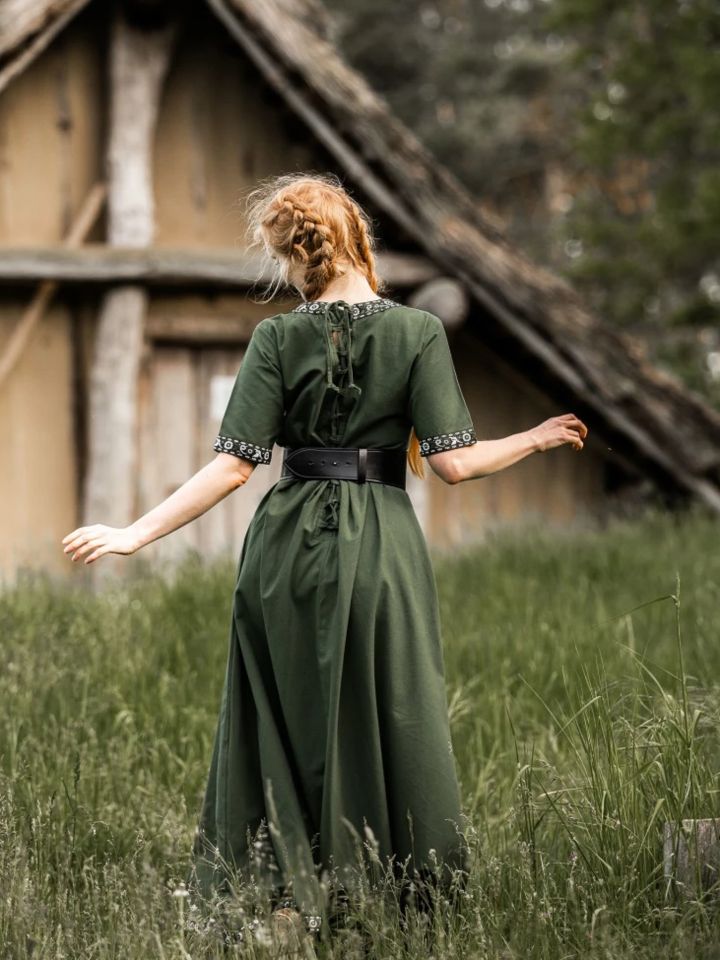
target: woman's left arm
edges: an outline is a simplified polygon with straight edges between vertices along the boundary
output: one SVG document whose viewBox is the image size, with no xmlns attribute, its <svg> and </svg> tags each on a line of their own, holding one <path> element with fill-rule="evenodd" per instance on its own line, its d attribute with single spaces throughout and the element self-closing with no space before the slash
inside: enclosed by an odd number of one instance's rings
<svg viewBox="0 0 720 960">
<path fill-rule="evenodd" d="M 74 561 L 84 558 L 86 564 L 93 562 L 102 556 L 111 553 L 130 555 L 146 545 L 180 528 L 203 514 L 248 480 L 257 464 L 243 458 L 226 453 L 220 453 L 161 503 L 126 528 L 118 528 L 97 524 L 78 528 L 63 538 L 64 551 Z"/>
</svg>

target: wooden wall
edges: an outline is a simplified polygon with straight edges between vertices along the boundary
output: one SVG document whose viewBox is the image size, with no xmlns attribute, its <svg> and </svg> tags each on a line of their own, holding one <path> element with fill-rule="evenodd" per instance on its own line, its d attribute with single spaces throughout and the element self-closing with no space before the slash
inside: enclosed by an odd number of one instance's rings
<svg viewBox="0 0 720 960">
<path fill-rule="evenodd" d="M 76 513 L 76 487 L 75 428 L 73 408 L 71 318 L 67 308 L 56 306 L 50 310 L 12 375 L 0 392 L 0 583 L 23 567 L 38 567 L 57 571 L 61 568 L 62 550 L 60 543 Z M 24 302 L 6 300 L 0 304 L 0 351 Z"/>
<path fill-rule="evenodd" d="M 163 101 L 155 154 L 158 246 L 235 246 L 243 243 L 242 193 L 264 176 L 294 168 L 314 168 L 320 162 L 307 135 L 273 107 L 271 99 L 222 27 L 205 11 L 181 37 Z M 79 523 L 86 412 L 82 401 L 89 371 L 98 291 L 59 298 L 35 332 L 22 360 L 0 392 L 0 579 L 9 578 L 23 565 L 78 576 L 61 551 L 60 539 Z M 59 242 L 89 189 L 103 172 L 102 154 L 106 18 L 95 4 L 58 37 L 40 59 L 0 96 L 0 245 L 45 245 Z M 240 295 L 152 292 L 140 389 L 138 515 L 159 502 L 213 456 L 212 446 L 227 395 L 254 323 L 281 305 L 257 305 Z M 442 550 L 479 539 L 490 526 L 537 515 L 543 522 L 563 524 L 581 517 L 604 497 L 602 454 L 589 445 L 580 457 L 567 448 L 531 458 L 498 476 L 447 488 L 428 468 L 424 482 L 409 475 L 409 492 L 432 547 Z M 453 345 L 458 372 L 480 438 L 497 437 L 526 428 L 560 411 L 507 364 L 491 354 L 465 330 Z M 237 554 L 258 501 L 279 476 L 282 451 L 276 448 L 271 467 L 258 466 L 248 484 L 209 514 L 142 552 L 149 559 L 174 561 L 188 548 L 210 555 L 229 550 Z M 28 290 L 0 291 L 0 351 L 33 291 Z M 205 346 L 196 341 L 199 328 L 211 338 Z M 90 239 L 103 239 L 102 223 Z"/>
<path fill-rule="evenodd" d="M 594 438 L 589 438 L 581 454 L 567 447 L 532 455 L 495 475 L 448 487 L 428 469 L 430 493 L 424 531 L 436 550 L 441 551 L 480 540 L 485 532 L 506 525 L 536 521 L 546 526 L 560 527 L 588 520 L 603 501 L 604 459 L 600 443 Z M 476 336 L 465 328 L 450 338 L 458 378 L 472 416 L 478 439 L 495 439 L 525 430 L 552 416 L 574 411 L 560 408 L 504 360 L 483 346 Z"/>
<path fill-rule="evenodd" d="M 248 340 L 258 320 L 280 309 L 280 305 L 265 306 L 234 296 L 209 299 L 195 296 L 155 296 L 151 302 L 148 326 L 149 335 L 142 370 L 140 392 L 140 461 L 143 466 L 138 482 L 137 505 L 138 516 L 155 506 L 216 455 L 212 448 L 244 351 L 243 343 L 220 343 L 205 345 L 193 343 L 190 332 L 206 325 L 216 331 L 224 326 Z M 262 496 L 279 475 L 282 449 L 275 447 L 271 464 L 257 467 L 246 485 L 195 522 L 146 548 L 144 554 L 163 563 L 176 561 L 186 549 L 197 550 L 210 557 L 230 550 L 238 553 L 245 531 Z M 176 339 L 182 330 L 187 331 L 185 343 Z"/>
<path fill-rule="evenodd" d="M 98 38 L 101 20 L 83 15 L 58 37 L 33 65 L 10 84 L 0 96 L 0 243 L 14 246 L 52 244 L 61 240 L 91 186 L 102 173 L 101 142 L 103 122 L 101 103 L 104 64 Z M 101 240 L 99 229 L 94 236 Z"/>
<path fill-rule="evenodd" d="M 49 245 L 60 241 L 90 188 L 101 174 L 101 140 L 103 123 L 98 96 L 102 83 L 102 53 L 95 38 L 100 19 L 98 15 L 82 17 L 60 36 L 30 69 L 15 80 L 0 96 L 0 245 Z M 60 300 L 44 316 L 19 363 L 0 390 L 0 581 L 13 576 L 19 567 L 30 566 L 56 571 L 65 570 L 60 541 L 76 518 L 77 471 L 73 357 L 72 314 Z M 34 291 L 26 290 L 0 291 L 0 352 Z M 100 227 L 92 238 L 101 239 Z"/>
<path fill-rule="evenodd" d="M 183 32 L 166 85 L 155 154 L 157 246 L 244 246 L 243 199 L 259 179 L 290 170 L 314 168 L 318 160 L 309 136 L 294 136 L 287 128 L 287 116 L 278 109 L 235 42 L 230 39 L 221 24 L 207 10 L 195 15 Z"/>
</svg>

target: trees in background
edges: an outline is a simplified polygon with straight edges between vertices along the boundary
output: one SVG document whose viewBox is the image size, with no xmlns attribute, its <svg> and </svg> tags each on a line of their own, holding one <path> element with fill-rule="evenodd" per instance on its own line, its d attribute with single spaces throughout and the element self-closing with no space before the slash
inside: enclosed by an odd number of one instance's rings
<svg viewBox="0 0 720 960">
<path fill-rule="evenodd" d="M 720 20 L 717 0 L 395 0 L 328 0 L 336 19 L 336 41 L 420 138 L 476 195 L 488 214 L 495 216 L 511 239 L 539 261 L 567 276 L 606 320 L 643 336 L 656 360 L 667 365 L 720 405 Z"/>
</svg>

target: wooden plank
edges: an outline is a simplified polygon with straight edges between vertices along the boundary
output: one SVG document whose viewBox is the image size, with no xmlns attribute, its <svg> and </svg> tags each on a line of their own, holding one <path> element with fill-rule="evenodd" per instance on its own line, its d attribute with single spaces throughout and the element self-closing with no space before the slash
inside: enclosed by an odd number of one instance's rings
<svg viewBox="0 0 720 960">
<path fill-rule="evenodd" d="M 73 217 L 95 182 L 105 179 L 101 164 L 103 127 L 102 104 L 96 92 L 105 77 L 105 58 L 97 46 L 96 31 L 102 14 L 96 10 L 75 24 L 25 73 L 0 96 L 0 139 L 2 143 L 2 162 L 0 166 L 0 243 L 18 247 L 29 245 L 59 245 L 69 230 Z M 85 240 L 102 240 L 99 223 Z"/>
<path fill-rule="evenodd" d="M 256 323 L 251 317 L 244 315 L 229 317 L 206 315 L 184 316 L 163 315 L 155 316 L 151 314 L 148 318 L 145 328 L 146 336 L 156 341 L 201 345 L 214 344 L 226 344 L 231 345 L 249 341 Z"/>
<path fill-rule="evenodd" d="M 260 258 L 235 249 L 183 249 L 161 248 L 134 249 L 97 244 L 70 251 L 59 247 L 3 247 L 0 259 L 0 284 L 54 280 L 69 283 L 96 283 L 100 284 L 139 283 L 188 286 L 198 284 L 224 286 L 245 289 L 257 282 L 264 283 L 270 278 Z M 378 271 L 390 286 L 400 288 L 411 287 L 429 280 L 439 274 L 437 269 L 428 258 L 389 251 L 378 255 Z"/>
<path fill-rule="evenodd" d="M 9 582 L 25 568 L 42 569 L 54 576 L 66 572 L 67 561 L 60 546 L 61 539 L 74 525 L 76 506 L 76 462 L 74 456 L 75 427 L 72 402 L 72 355 L 69 331 L 71 319 L 67 304 L 52 303 L 41 328 L 33 338 L 10 379 L 0 393 L 0 445 L 2 464 L 0 471 L 0 580 Z M 0 343 L 5 341 L 22 307 L 18 301 L 5 301 L 0 306 Z"/>
<path fill-rule="evenodd" d="M 212 446 L 225 408 L 231 387 L 243 358 L 244 351 L 235 349 L 209 350 L 195 351 L 198 389 L 197 402 L 198 416 L 195 440 L 197 455 L 195 470 L 216 456 Z M 256 469 L 248 482 L 199 519 L 199 547 L 204 556 L 214 556 L 228 550 L 237 554 L 240 549 L 257 500 L 252 494 Z"/>
<path fill-rule="evenodd" d="M 144 514 L 170 495 L 197 470 L 194 439 L 196 430 L 197 387 L 192 353 L 189 349 L 163 348 L 153 352 L 146 391 L 141 402 L 140 435 L 143 468 L 138 474 L 140 503 L 139 511 Z M 149 548 L 156 559 L 171 564 L 180 559 L 187 549 L 197 549 L 199 545 L 197 523 L 185 525 L 169 537 L 163 538 Z"/>
<path fill-rule="evenodd" d="M 44 314 L 57 288 L 57 283 L 46 279 L 41 284 L 33 299 L 20 318 L 0 358 L 0 387 L 10 374 L 21 356 L 33 331 Z M 79 244 L 92 228 L 104 204 L 107 192 L 105 184 L 96 184 L 86 198 L 67 236 L 65 243 L 70 248 Z"/>
</svg>

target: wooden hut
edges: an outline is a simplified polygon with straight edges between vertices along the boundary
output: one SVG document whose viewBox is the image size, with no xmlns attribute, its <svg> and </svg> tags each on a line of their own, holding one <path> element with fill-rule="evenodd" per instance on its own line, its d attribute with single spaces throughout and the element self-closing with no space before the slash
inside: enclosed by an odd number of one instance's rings
<svg viewBox="0 0 720 960">
<path fill-rule="evenodd" d="M 564 526 L 607 514 L 610 504 L 647 490 L 672 504 L 692 498 L 720 511 L 720 417 L 677 382 L 648 363 L 638 345 L 592 316 L 565 282 L 532 264 L 484 218 L 477 202 L 438 164 L 340 55 L 329 39 L 325 12 L 315 0 L 124 0 L 112 6 L 96 0 L 0 0 L 0 574 L 5 579 L 26 566 L 71 571 L 59 545 L 62 536 L 82 521 L 123 525 L 161 500 L 213 456 L 212 442 L 246 343 L 258 320 L 284 306 L 258 303 L 251 287 L 258 268 L 244 248 L 241 194 L 266 175 L 296 169 L 335 170 L 375 219 L 381 242 L 380 266 L 390 296 L 431 309 L 446 322 L 457 369 L 480 438 L 493 438 L 525 429 L 556 413 L 574 411 L 590 425 L 589 440 L 581 456 L 567 448 L 529 458 L 495 477 L 448 488 L 427 469 L 424 482 L 411 478 L 409 491 L 431 546 L 439 551 L 480 539 L 489 526 L 533 519 Z M 189 546 L 208 554 L 238 549 L 257 502 L 279 475 L 281 451 L 275 449 L 272 464 L 256 469 L 249 484 L 195 523 L 147 548 L 144 555 L 172 559 Z"/>
</svg>

